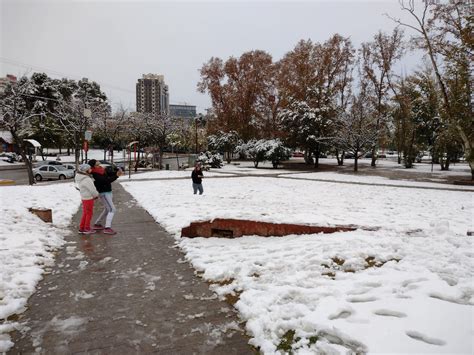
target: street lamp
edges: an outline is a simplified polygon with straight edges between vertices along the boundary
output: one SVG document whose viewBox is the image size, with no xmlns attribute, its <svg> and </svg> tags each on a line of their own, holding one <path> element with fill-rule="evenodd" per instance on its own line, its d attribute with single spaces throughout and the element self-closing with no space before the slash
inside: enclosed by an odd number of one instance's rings
<svg viewBox="0 0 474 355">
<path fill-rule="evenodd" d="M 203 118 L 202 114 L 199 114 L 199 115 L 195 117 L 195 153 L 198 154 L 198 137 L 197 124 L 202 122 Z"/>
</svg>

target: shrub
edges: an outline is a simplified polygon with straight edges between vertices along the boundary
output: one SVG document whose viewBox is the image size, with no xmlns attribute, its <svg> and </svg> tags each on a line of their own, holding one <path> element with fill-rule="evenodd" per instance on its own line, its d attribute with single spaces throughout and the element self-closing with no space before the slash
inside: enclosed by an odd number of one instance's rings
<svg viewBox="0 0 474 355">
<path fill-rule="evenodd" d="M 203 153 L 202 153 L 197 157 L 196 162 L 200 162 L 203 166 L 209 166 L 212 168 L 221 168 L 222 166 L 223 161 L 222 156 L 218 153 L 214 154 L 208 151 Z"/>
</svg>

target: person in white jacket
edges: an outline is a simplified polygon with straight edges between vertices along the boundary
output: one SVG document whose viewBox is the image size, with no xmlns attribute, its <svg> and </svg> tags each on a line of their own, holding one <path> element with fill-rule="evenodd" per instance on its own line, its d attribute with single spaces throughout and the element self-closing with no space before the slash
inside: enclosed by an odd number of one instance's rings
<svg viewBox="0 0 474 355">
<path fill-rule="evenodd" d="M 93 213 L 94 204 L 94 200 L 98 198 L 99 194 L 94 184 L 93 178 L 90 176 L 91 170 L 91 166 L 87 164 L 83 164 L 79 166 L 78 171 L 75 178 L 76 185 L 80 192 L 82 202 L 82 206 L 83 210 L 79 230 L 79 234 L 90 234 L 94 233 L 90 225 Z"/>
</svg>

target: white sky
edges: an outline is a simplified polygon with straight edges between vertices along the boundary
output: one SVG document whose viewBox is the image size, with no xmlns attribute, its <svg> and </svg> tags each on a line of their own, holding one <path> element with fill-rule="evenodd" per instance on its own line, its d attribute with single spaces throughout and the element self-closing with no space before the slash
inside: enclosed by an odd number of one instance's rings
<svg viewBox="0 0 474 355">
<path fill-rule="evenodd" d="M 350 36 L 356 46 L 371 39 L 378 30 L 391 31 L 395 24 L 382 14 L 389 13 L 397 17 L 403 16 L 397 0 L 362 1 L 352 0 L 288 2 L 278 1 L 186 1 L 171 2 L 157 1 L 118 1 L 0 0 L 1 31 L 0 54 L 0 75 L 13 74 L 17 76 L 35 71 L 44 71 L 54 77 L 67 77 L 75 79 L 86 77 L 99 83 L 114 105 L 120 103 L 135 111 L 135 82 L 144 73 L 163 74 L 170 89 L 170 103 L 186 103 L 196 105 L 201 113 L 210 105 L 210 98 L 195 91 L 201 65 L 214 56 L 226 59 L 230 56 L 239 56 L 245 51 L 260 49 L 269 52 L 275 61 L 294 48 L 298 40 L 310 38 L 314 41 L 324 41 L 335 33 Z M 421 61 L 410 55 L 401 65 L 401 69 L 409 70 Z"/>
</svg>

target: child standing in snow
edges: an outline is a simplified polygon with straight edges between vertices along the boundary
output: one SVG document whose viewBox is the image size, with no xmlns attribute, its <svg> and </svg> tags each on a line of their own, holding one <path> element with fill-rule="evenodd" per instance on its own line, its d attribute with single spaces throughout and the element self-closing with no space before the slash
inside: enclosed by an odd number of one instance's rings
<svg viewBox="0 0 474 355">
<path fill-rule="evenodd" d="M 91 172 L 91 166 L 87 164 L 83 164 L 79 166 L 75 179 L 76 184 L 79 189 L 82 201 L 82 205 L 83 211 L 79 229 L 79 234 L 91 234 L 95 232 L 91 228 L 90 224 L 93 213 L 94 201 L 99 195 L 92 178 L 90 174 Z"/>
<path fill-rule="evenodd" d="M 191 178 L 192 176 L 194 194 L 196 194 L 199 189 L 199 194 L 202 195 L 203 193 L 203 189 L 202 182 L 203 174 L 200 163 L 196 163 L 194 170 L 192 171 Z"/>
</svg>

